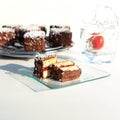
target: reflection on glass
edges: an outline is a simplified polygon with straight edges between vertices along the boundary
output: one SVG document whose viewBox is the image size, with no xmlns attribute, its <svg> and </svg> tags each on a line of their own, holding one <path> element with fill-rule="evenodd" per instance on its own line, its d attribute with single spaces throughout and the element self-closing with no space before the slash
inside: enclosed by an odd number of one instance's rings
<svg viewBox="0 0 120 120">
<path fill-rule="evenodd" d="M 117 40 L 118 40 L 118 19 L 115 13 L 111 7 L 105 6 L 96 6 L 93 8 L 91 8 L 91 11 L 89 11 L 88 15 L 84 21 L 83 22 L 84 26 L 85 27 L 81 28 L 80 33 L 81 42 L 82 52 L 85 57 L 85 60 L 92 63 L 110 63 L 113 59 L 115 56 Z"/>
</svg>

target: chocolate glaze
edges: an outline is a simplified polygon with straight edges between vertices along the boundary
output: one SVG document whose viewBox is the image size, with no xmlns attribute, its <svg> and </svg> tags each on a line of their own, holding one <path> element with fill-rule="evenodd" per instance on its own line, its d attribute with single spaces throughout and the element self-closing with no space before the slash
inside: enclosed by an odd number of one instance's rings
<svg viewBox="0 0 120 120">
<path fill-rule="evenodd" d="M 54 80 L 61 81 L 61 82 L 73 80 L 79 78 L 81 74 L 81 69 L 77 66 L 77 69 L 71 70 L 69 70 L 69 67 L 72 67 L 70 66 L 65 66 L 65 68 L 67 68 L 66 70 L 60 69 L 64 67 L 62 66 L 63 67 L 58 67 L 53 65 L 51 68 L 51 76 Z M 72 65 L 75 66 L 76 66 L 76 65 Z"/>
<path fill-rule="evenodd" d="M 49 35 L 49 45 L 52 47 L 65 46 L 72 46 L 73 45 L 72 38 L 72 32 L 69 31 L 67 32 L 62 31 L 64 32 L 60 32 L 57 34 L 53 31 L 51 31 Z"/>
<path fill-rule="evenodd" d="M 52 56 L 52 55 L 44 57 L 42 57 L 39 55 L 35 57 L 34 62 L 34 70 L 33 74 L 38 78 L 44 78 L 44 75 L 43 75 L 45 71 L 50 70 L 48 71 L 52 70 L 50 68 L 51 63 L 49 63 L 49 66 L 44 67 L 43 68 L 44 64 L 43 65 L 44 61 L 49 60 L 52 58 L 55 58 L 56 60 L 57 62 L 57 60 L 56 56 Z"/>
</svg>

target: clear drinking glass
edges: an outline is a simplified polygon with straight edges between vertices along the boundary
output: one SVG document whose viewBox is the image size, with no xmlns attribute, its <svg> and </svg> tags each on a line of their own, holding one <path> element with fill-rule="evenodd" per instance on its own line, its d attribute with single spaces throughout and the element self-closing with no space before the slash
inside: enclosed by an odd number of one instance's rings
<svg viewBox="0 0 120 120">
<path fill-rule="evenodd" d="M 81 42 L 80 42 L 82 50 L 82 54 L 84 55 L 84 60 L 89 62 L 92 63 L 111 63 L 115 56 L 117 43 L 119 31 L 118 33 L 118 20 L 117 16 L 111 7 L 105 6 L 95 6 L 95 7 L 91 9 L 92 10 L 88 12 L 86 19 L 84 19 L 83 24 L 84 28 L 83 26 L 80 30 L 80 36 Z"/>
</svg>

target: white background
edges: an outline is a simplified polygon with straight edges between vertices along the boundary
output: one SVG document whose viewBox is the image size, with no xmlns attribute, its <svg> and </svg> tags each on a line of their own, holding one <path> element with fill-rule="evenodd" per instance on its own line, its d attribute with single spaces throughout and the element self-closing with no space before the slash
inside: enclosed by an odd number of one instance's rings
<svg viewBox="0 0 120 120">
<path fill-rule="evenodd" d="M 72 21 L 73 19 L 76 24 L 76 20 L 80 20 L 82 15 L 86 14 L 84 9 L 86 9 L 91 6 L 97 4 L 101 4 L 108 5 L 114 8 L 114 10 L 118 12 L 119 10 L 119 5 L 117 0 L 110 0 L 112 1 L 106 0 L 97 1 L 93 0 L 89 1 L 90 0 L 70 0 L 72 1 L 64 0 L 59 0 L 61 1 L 53 0 L 20 0 L 22 1 L 14 0 L 3 0 L 5 1 L 1 1 L 0 8 L 0 17 L 1 23 L 26 23 L 43 23 L 47 24 L 54 23 L 68 23 Z M 76 18 L 74 17 L 76 14 Z"/>
<path fill-rule="evenodd" d="M 104 79 L 83 84 L 61 89 L 41 92 L 36 93 L 16 80 L 7 76 L 6 71 L 2 69 L 0 71 L 0 120 L 120 120 L 120 66 L 119 60 L 120 61 L 119 43 L 116 57 L 113 63 L 105 65 L 98 65 L 99 67 L 109 71 L 112 75 L 109 77 Z M 103 0 L 99 1 L 87 0 L 65 0 L 59 0 L 61 1 L 53 0 L 19 0 L 21 1 L 13 0 L 4 0 L 0 2 L 0 24 L 27 24 L 31 23 L 40 24 L 57 24 L 62 23 L 75 25 L 75 27 L 78 27 L 81 16 L 84 16 L 85 12 L 83 9 L 86 9 L 90 6 L 96 4 L 103 4 L 111 6 L 116 12 L 119 18 L 120 14 L 120 9 L 119 4 L 117 0 Z M 33 66 L 33 60 L 4 59 L 0 58 L 0 66 L 12 64 L 19 64 L 27 66 Z"/>
</svg>

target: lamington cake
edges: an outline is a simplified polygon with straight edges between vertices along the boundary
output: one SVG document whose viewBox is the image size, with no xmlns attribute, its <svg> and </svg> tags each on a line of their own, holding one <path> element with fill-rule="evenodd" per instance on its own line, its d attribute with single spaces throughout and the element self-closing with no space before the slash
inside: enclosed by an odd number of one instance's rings
<svg viewBox="0 0 120 120">
<path fill-rule="evenodd" d="M 15 38 L 11 41 L 7 42 L 6 46 L 11 46 L 20 48 L 23 47 L 24 43 L 23 34 L 20 30 L 20 29 L 22 25 L 16 24 L 6 24 L 8 25 L 3 25 L 2 28 L 9 28 L 14 29 L 15 33 Z"/>
<path fill-rule="evenodd" d="M 57 62 L 57 56 L 55 55 L 43 55 L 39 54 L 41 55 L 37 55 L 34 60 L 34 73 L 33 71 L 34 76 L 36 76 L 38 78 L 43 78 L 43 79 L 48 77 L 49 75 L 50 77 L 50 66 L 55 63 Z"/>
<path fill-rule="evenodd" d="M 53 28 L 68 28 L 70 31 L 70 26 L 68 25 L 50 25 L 50 29 Z"/>
<path fill-rule="evenodd" d="M 44 26 L 46 25 L 39 25 L 35 24 L 31 24 L 29 25 L 25 25 L 27 26 L 23 25 L 21 26 L 20 29 L 21 30 L 25 32 L 36 31 L 44 31 L 46 34 L 47 30 L 48 29 Z"/>
<path fill-rule="evenodd" d="M 43 31 L 29 31 L 31 32 L 26 32 L 24 35 L 24 45 L 25 51 L 45 51 L 45 42 L 46 44 L 45 36 L 45 32 Z"/>
<path fill-rule="evenodd" d="M 12 41 L 12 43 L 18 43 L 22 45 L 24 45 L 24 34 L 28 32 L 35 31 L 44 31 L 46 35 L 47 31 L 47 27 L 46 29 L 45 25 L 38 25 L 34 24 L 26 25 L 14 25 L 10 24 L 12 25 L 4 25 L 1 27 L 6 28 L 11 28 L 15 30 L 15 39 L 16 40 Z M 10 43 L 11 45 L 11 41 Z"/>
<path fill-rule="evenodd" d="M 22 25 L 18 28 L 20 29 L 17 29 L 16 34 L 16 40 L 17 38 L 20 42 L 20 43 L 24 44 L 24 34 L 28 32 L 35 31 L 44 31 L 46 35 L 47 30 L 45 26 L 41 25 L 30 24 L 32 25 L 28 25 L 24 26 L 26 25 Z"/>
<path fill-rule="evenodd" d="M 48 39 L 50 47 L 55 47 L 62 46 L 66 47 L 67 46 L 72 46 L 73 44 L 72 37 L 72 33 L 69 26 L 50 26 L 49 37 L 49 39 Z"/>
<path fill-rule="evenodd" d="M 4 46 L 7 42 L 15 38 L 15 33 L 14 29 L 10 28 L 0 28 L 0 46 Z"/>
<path fill-rule="evenodd" d="M 80 77 L 81 73 L 81 69 L 71 61 L 61 61 L 63 62 L 58 62 L 52 65 L 51 70 L 51 77 L 55 80 L 62 82 L 73 80 L 74 80 Z"/>
</svg>

